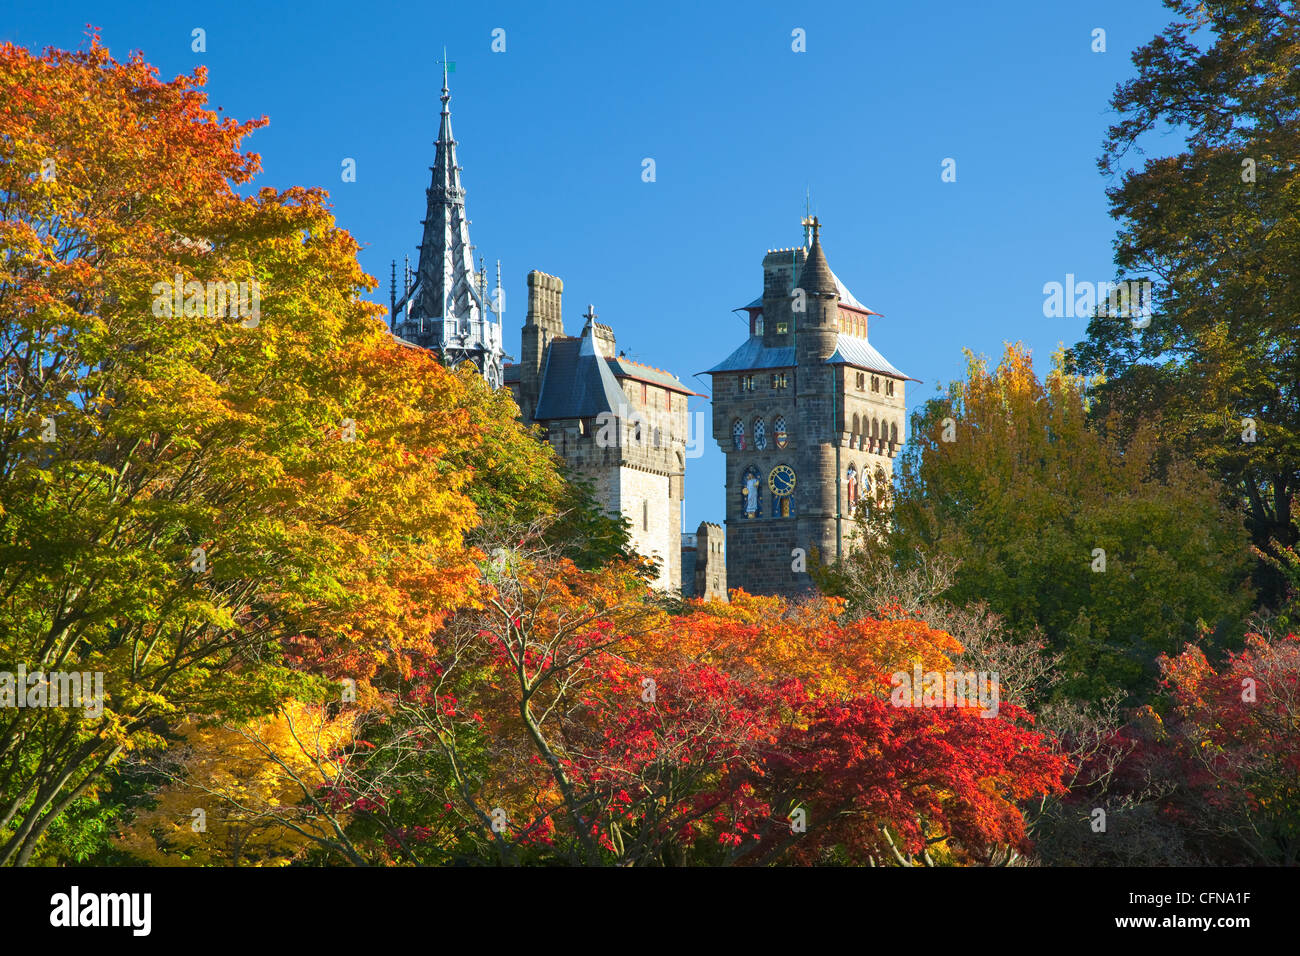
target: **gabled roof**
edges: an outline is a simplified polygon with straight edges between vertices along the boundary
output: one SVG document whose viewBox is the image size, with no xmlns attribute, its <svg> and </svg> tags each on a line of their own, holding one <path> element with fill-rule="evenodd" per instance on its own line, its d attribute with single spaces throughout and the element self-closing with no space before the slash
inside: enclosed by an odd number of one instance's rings
<svg viewBox="0 0 1300 956">
<path fill-rule="evenodd" d="M 700 395 L 687 387 L 678 378 L 667 371 L 637 362 L 620 355 L 606 360 L 617 377 L 646 382 L 689 396 Z"/>
<path fill-rule="evenodd" d="M 535 420 L 592 418 L 605 412 L 622 416 L 628 414 L 628 401 L 607 361 L 596 349 L 589 320 L 581 338 L 555 338 L 549 344 L 538 404 L 533 416 Z"/>
<path fill-rule="evenodd" d="M 764 347 L 762 336 L 750 336 L 746 341 L 721 363 L 707 370 L 704 374 L 712 374 L 727 372 L 791 367 L 796 366 L 795 347 Z"/>
<path fill-rule="evenodd" d="M 904 374 L 893 366 L 865 339 L 841 333 L 837 337 L 837 346 L 835 352 L 825 360 L 825 365 L 846 364 L 905 380 L 920 381 Z"/>
<path fill-rule="evenodd" d="M 685 386 L 680 379 L 666 371 L 636 362 L 625 357 L 605 359 L 616 378 L 628 378 L 638 381 L 643 381 L 688 396 L 699 396 L 700 394 Z M 522 378 L 522 366 L 516 363 L 505 365 L 503 372 L 503 381 L 506 385 L 519 384 Z"/>
</svg>

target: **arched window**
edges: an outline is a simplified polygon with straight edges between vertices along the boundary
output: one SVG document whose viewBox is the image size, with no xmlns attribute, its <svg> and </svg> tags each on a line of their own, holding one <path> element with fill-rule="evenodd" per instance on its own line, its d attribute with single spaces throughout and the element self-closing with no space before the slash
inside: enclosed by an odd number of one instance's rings
<svg viewBox="0 0 1300 956">
<path fill-rule="evenodd" d="M 739 419 L 734 421 L 732 429 L 733 443 L 735 449 L 743 451 L 745 448 L 745 427 L 743 421 Z"/>
<path fill-rule="evenodd" d="M 773 431 L 774 440 L 778 448 L 785 448 L 788 441 L 786 422 L 783 416 L 778 415 L 774 420 Z"/>
<path fill-rule="evenodd" d="M 743 473 L 739 489 L 741 510 L 742 515 L 748 519 L 758 518 L 761 514 L 762 480 L 757 470 L 751 466 Z"/>
<path fill-rule="evenodd" d="M 766 449 L 767 445 L 767 436 L 765 422 L 760 416 L 754 420 L 752 433 L 754 449 L 762 451 Z"/>
<path fill-rule="evenodd" d="M 848 506 L 850 510 L 854 509 L 857 505 L 859 493 L 858 477 L 858 473 L 855 465 L 851 463 L 848 468 L 846 474 L 846 486 Z"/>
<path fill-rule="evenodd" d="M 643 501 L 643 512 L 642 516 L 643 522 L 643 530 L 648 530 L 648 500 Z"/>
<path fill-rule="evenodd" d="M 879 429 L 879 420 L 873 418 L 871 425 L 871 435 L 870 435 L 873 445 L 878 446 L 878 441 L 880 436 Z"/>
<path fill-rule="evenodd" d="M 850 442 L 850 448 L 856 448 L 860 439 L 860 417 L 858 413 L 853 414 Z"/>
<path fill-rule="evenodd" d="M 892 423 L 890 426 L 890 443 L 896 445 L 898 442 L 898 428 L 897 423 Z"/>
</svg>

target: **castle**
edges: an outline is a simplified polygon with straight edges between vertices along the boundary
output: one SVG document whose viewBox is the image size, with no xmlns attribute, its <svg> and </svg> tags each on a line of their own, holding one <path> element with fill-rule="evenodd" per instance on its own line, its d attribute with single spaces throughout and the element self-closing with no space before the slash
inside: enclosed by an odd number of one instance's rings
<svg viewBox="0 0 1300 956">
<path fill-rule="evenodd" d="M 794 595 L 813 587 L 806 568 L 815 547 L 824 561 L 838 559 L 852 543 L 853 515 L 859 503 L 878 487 L 888 487 L 904 431 L 904 383 L 909 378 L 893 366 L 868 342 L 868 319 L 879 314 L 860 304 L 830 269 L 821 246 L 819 220 L 805 220 L 806 248 L 770 250 L 763 260 L 763 294 L 744 307 L 749 317 L 749 338 L 725 360 L 707 371 L 712 377 L 713 434 L 726 457 L 726 586 L 756 593 Z"/>
<path fill-rule="evenodd" d="M 682 534 L 689 399 L 698 396 L 671 373 L 632 361 L 617 350 L 614 332 L 589 306 L 580 336 L 566 336 L 562 315 L 563 281 L 536 270 L 528 273 L 528 303 L 518 363 L 508 365 L 503 346 L 500 262 L 493 296 L 487 296 L 486 270 L 474 268 L 444 66 L 441 118 L 416 270 L 404 267 L 400 296 L 394 260 L 389 316 L 394 336 L 435 352 L 446 366 L 472 362 L 492 387 L 509 387 L 525 423 L 541 425 L 546 439 L 572 472 L 590 481 L 596 498 L 610 513 L 627 518 L 634 550 L 658 563 L 657 587 L 691 596 L 726 599 L 727 589 L 742 588 L 752 593 L 797 594 L 812 587 L 807 570 L 812 548 L 831 561 L 852 545 L 853 516 L 861 498 L 889 482 L 904 430 L 904 376 L 867 342 L 868 318 L 878 315 L 858 302 L 830 269 L 820 244 L 820 222 L 806 218 L 804 247 L 769 251 L 763 261 L 763 294 L 742 308 L 749 315 L 749 338 L 712 370 L 713 433 L 726 457 L 726 528 L 705 521 L 692 534 Z"/>
<path fill-rule="evenodd" d="M 695 394 L 670 373 L 630 360 L 616 350 L 614 330 L 600 322 L 590 305 L 580 337 L 565 336 L 562 318 L 562 280 L 535 270 L 528 275 L 528 310 L 522 332 L 521 362 L 505 366 L 505 381 L 520 409 L 522 421 L 543 425 L 550 444 L 571 471 L 591 481 L 597 499 L 610 512 L 628 518 L 632 548 L 660 565 L 656 586 L 668 590 L 678 590 L 681 580 L 681 509 L 684 498 L 687 400 Z"/>
</svg>

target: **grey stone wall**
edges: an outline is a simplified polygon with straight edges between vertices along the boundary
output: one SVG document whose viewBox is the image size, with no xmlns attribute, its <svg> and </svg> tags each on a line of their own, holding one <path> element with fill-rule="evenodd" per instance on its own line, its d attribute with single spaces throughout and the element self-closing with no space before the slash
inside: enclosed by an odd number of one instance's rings
<svg viewBox="0 0 1300 956">
<path fill-rule="evenodd" d="M 727 600 L 726 560 L 725 531 L 719 524 L 703 521 L 698 527 L 696 534 L 697 545 L 693 571 L 692 591 L 694 595 L 705 600 Z"/>
</svg>

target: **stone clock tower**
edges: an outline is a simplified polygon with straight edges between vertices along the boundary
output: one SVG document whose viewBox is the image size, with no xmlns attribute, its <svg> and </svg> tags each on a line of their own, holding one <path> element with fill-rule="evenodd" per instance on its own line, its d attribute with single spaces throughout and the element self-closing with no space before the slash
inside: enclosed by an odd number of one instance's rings
<svg viewBox="0 0 1300 956">
<path fill-rule="evenodd" d="M 909 378 L 893 366 L 867 341 L 868 318 L 878 315 L 858 302 L 830 269 L 820 243 L 818 219 L 805 219 L 805 248 L 770 250 L 763 260 L 763 294 L 747 306 L 750 337 L 723 362 L 709 370 L 713 383 L 713 434 L 726 456 L 726 530 L 727 586 L 761 594 L 797 594 L 813 587 L 805 568 L 813 547 L 829 562 L 852 546 L 853 513 L 867 490 L 892 481 L 892 462 L 902 444 L 905 424 L 904 383 Z"/>
</svg>

